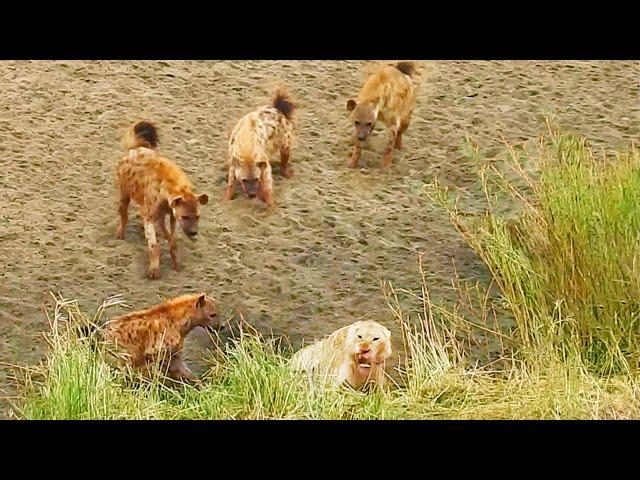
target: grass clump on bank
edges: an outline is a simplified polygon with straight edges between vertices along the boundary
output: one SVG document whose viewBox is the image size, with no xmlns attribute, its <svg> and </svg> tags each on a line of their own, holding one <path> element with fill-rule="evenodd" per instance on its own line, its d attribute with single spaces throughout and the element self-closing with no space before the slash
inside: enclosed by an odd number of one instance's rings
<svg viewBox="0 0 640 480">
<path fill-rule="evenodd" d="M 453 306 L 445 307 L 432 303 L 420 256 L 421 291 L 417 292 L 382 284 L 392 318 L 400 324 L 406 356 L 390 389 L 361 393 L 346 389 L 329 390 L 311 386 L 302 375 L 289 370 L 290 349 L 282 342 L 266 338 L 248 326 L 213 353 L 201 386 L 166 387 L 158 375 L 149 381 L 135 381 L 132 373 L 110 367 L 101 348 L 95 349 L 89 340 L 77 338 L 74 326 L 88 321 L 75 303 L 58 299 L 51 319 L 50 348 L 45 362 L 26 371 L 17 417 L 44 419 L 261 419 L 532 418 L 640 418 L 638 370 L 640 273 L 638 264 L 640 221 L 640 159 L 634 147 L 612 159 L 596 159 L 584 139 L 551 130 L 548 140 L 540 142 L 534 173 L 527 173 L 524 155 L 509 146 L 510 164 L 520 181 L 511 181 L 491 163 L 482 164 L 479 172 L 487 204 L 486 212 L 471 218 L 450 201 L 448 191 L 436 184 L 428 190 L 430 196 L 448 210 L 453 223 L 490 270 L 493 280 L 477 305 L 461 285 Z M 471 356 L 473 337 L 498 347 L 496 358 L 480 363 Z M 401 296 L 419 296 L 424 308 L 418 312 L 403 312 Z M 505 200 L 520 207 L 516 219 L 500 213 Z M 507 315 L 515 326 L 509 329 L 496 319 Z M 107 303 L 100 308 L 93 320 L 102 315 Z"/>
<path fill-rule="evenodd" d="M 486 199 L 486 212 L 478 218 L 467 219 L 449 200 L 446 189 L 437 187 L 430 193 L 446 208 L 459 231 L 488 267 L 515 321 L 523 354 L 558 354 L 562 357 L 577 356 L 595 373 L 626 372 L 637 369 L 640 349 L 640 207 L 637 200 L 640 196 L 640 157 L 635 147 L 614 157 L 596 158 L 584 138 L 550 129 L 549 138 L 538 146 L 536 175 L 526 172 L 527 156 L 510 147 L 510 167 L 520 180 L 520 189 L 493 165 L 486 162 L 479 170 Z M 496 213 L 506 198 L 507 203 L 520 205 L 520 212 L 516 220 Z"/>
</svg>

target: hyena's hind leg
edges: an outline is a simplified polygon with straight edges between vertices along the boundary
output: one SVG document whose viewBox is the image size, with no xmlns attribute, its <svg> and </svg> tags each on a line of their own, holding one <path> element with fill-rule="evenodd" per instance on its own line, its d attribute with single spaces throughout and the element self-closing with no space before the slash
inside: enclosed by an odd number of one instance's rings
<svg viewBox="0 0 640 480">
<path fill-rule="evenodd" d="M 121 367 L 126 367 L 130 369 L 130 372 L 140 376 L 145 379 L 150 379 L 152 375 L 151 367 L 152 365 L 150 359 L 146 356 L 142 350 L 138 350 L 132 353 L 126 354 L 126 358 L 118 357 L 118 362 Z"/>
<path fill-rule="evenodd" d="M 280 149 L 280 155 L 281 159 L 280 164 L 280 168 L 282 176 L 286 178 L 291 178 L 293 174 L 289 165 L 290 154 L 291 150 L 290 144 L 285 144 Z"/>
<path fill-rule="evenodd" d="M 116 238 L 123 239 L 125 231 L 128 221 L 128 210 L 130 202 L 130 195 L 121 192 L 119 202 L 119 214 L 120 218 L 119 220 L 119 224 L 116 230 Z"/>
<path fill-rule="evenodd" d="M 259 180 L 258 191 L 258 197 L 269 207 L 274 207 L 275 205 L 272 194 L 273 192 L 273 182 L 272 171 L 270 163 L 267 160 L 261 170 L 261 175 Z"/>
<path fill-rule="evenodd" d="M 410 121 L 408 118 L 406 121 L 402 121 L 396 137 L 395 144 L 395 148 L 399 150 L 403 149 L 402 148 L 402 135 L 407 128 L 408 128 Z"/>
</svg>

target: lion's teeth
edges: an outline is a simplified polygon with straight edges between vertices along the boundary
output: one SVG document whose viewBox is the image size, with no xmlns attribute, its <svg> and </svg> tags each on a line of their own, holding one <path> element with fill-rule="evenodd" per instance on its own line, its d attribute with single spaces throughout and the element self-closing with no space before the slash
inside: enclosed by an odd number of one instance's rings
<svg viewBox="0 0 640 480">
<path fill-rule="evenodd" d="M 372 365 L 364 364 L 359 364 L 360 367 L 365 368 L 370 368 L 371 366 Z"/>
</svg>

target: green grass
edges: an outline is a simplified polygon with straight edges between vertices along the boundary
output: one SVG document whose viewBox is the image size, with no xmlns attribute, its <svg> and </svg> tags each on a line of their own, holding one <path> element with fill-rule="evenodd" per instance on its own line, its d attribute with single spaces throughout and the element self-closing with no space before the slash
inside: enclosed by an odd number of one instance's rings
<svg viewBox="0 0 640 480">
<path fill-rule="evenodd" d="M 517 324 L 517 332 L 525 353 L 538 355 L 544 352 L 565 355 L 579 355 L 591 370 L 599 373 L 624 372 L 637 369 L 640 349 L 640 241 L 640 208 L 637 201 L 640 196 L 640 158 L 635 148 L 611 158 L 596 158 L 583 138 L 550 130 L 549 140 L 540 144 L 536 165 L 539 173 L 535 179 L 524 167 L 529 159 L 510 147 L 510 165 L 524 187 L 519 189 L 493 165 L 487 163 L 481 169 L 482 186 L 487 198 L 487 211 L 479 218 L 468 219 L 460 214 L 456 204 L 450 202 L 448 192 L 438 185 L 429 193 L 447 209 L 460 232 L 489 268 Z M 518 219 L 513 219 L 496 213 L 504 201 L 505 194 L 522 207 Z"/>
<path fill-rule="evenodd" d="M 20 417 L 34 419 L 181 419 L 336 418 L 347 419 L 386 418 L 386 403 L 380 399 L 384 392 L 363 393 L 352 391 L 316 391 L 309 387 L 305 378 L 288 367 L 288 349 L 272 339 L 266 339 L 251 329 L 243 331 L 231 341 L 229 348 L 210 359 L 210 365 L 201 387 L 164 385 L 161 372 L 154 372 L 150 379 L 140 378 L 130 371 L 115 369 L 108 359 L 108 353 L 102 345 L 96 348 L 90 339 L 77 337 L 75 326 L 86 323 L 86 318 L 75 303 L 58 299 L 53 319 L 50 340 L 51 351 L 46 361 L 34 372 L 28 373 L 25 385 L 25 400 L 20 407 Z"/>
<path fill-rule="evenodd" d="M 525 172 L 532 160 L 508 145 L 512 179 L 488 161 L 478 168 L 487 211 L 470 218 L 437 182 L 426 189 L 430 197 L 447 209 L 455 226 L 492 273 L 492 283 L 477 290 L 458 282 L 457 297 L 447 307 L 431 302 L 425 275 L 421 275 L 419 292 L 383 284 L 391 318 L 400 325 L 407 357 L 390 388 L 359 392 L 315 386 L 287 366 L 291 352 L 286 343 L 263 337 L 248 326 L 211 355 L 202 386 L 164 386 L 159 372 L 150 380 L 140 380 L 131 372 L 111 367 L 103 347 L 75 336 L 75 326 L 90 321 L 75 303 L 58 298 L 51 318 L 50 349 L 44 363 L 22 371 L 22 399 L 16 406 L 16 417 L 34 419 L 287 419 L 520 418 L 543 419 L 572 418 L 640 418 L 638 359 L 640 337 L 638 330 L 640 275 L 638 263 L 640 223 L 640 159 L 634 146 L 614 159 L 596 159 L 584 139 L 551 130 L 548 138 L 540 143 L 532 174 Z M 419 312 L 404 312 L 401 307 L 404 295 L 419 296 L 424 307 Z M 517 218 L 502 212 L 505 204 L 518 205 Z M 95 323 L 109 305 L 104 303 L 91 320 Z M 485 357 L 474 355 L 482 345 L 488 351 Z"/>
</svg>

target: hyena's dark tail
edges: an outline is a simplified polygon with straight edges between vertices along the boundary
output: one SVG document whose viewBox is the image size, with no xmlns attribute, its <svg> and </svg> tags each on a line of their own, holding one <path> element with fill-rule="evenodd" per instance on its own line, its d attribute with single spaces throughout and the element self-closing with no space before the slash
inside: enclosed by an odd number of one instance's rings
<svg viewBox="0 0 640 480">
<path fill-rule="evenodd" d="M 126 130 L 123 140 L 123 143 L 126 150 L 136 149 L 134 148 L 144 147 L 156 150 L 159 140 L 158 132 L 156 127 L 152 122 L 146 121 L 138 121 Z"/>
<path fill-rule="evenodd" d="M 416 66 L 414 62 L 410 61 L 401 61 L 396 64 L 396 68 L 402 72 L 403 73 L 411 77 L 415 74 L 416 70 Z"/>
<path fill-rule="evenodd" d="M 92 324 L 87 324 L 76 327 L 76 337 L 80 342 L 88 344 L 94 352 L 98 350 L 99 345 L 102 343 L 103 339 L 102 330 L 99 326 Z"/>
<path fill-rule="evenodd" d="M 273 101 L 273 107 L 282 113 L 287 119 L 291 120 L 293 116 L 294 111 L 296 107 L 291 98 L 286 88 L 282 87 L 276 91 Z"/>
<path fill-rule="evenodd" d="M 76 327 L 76 334 L 79 339 L 88 338 L 95 339 L 102 336 L 103 330 L 106 325 L 107 321 L 102 318 L 96 323 L 90 322 L 80 325 Z"/>
<path fill-rule="evenodd" d="M 93 325 L 85 325 L 77 328 L 76 332 L 77 332 L 78 337 L 82 338 L 91 337 L 97 330 L 97 328 Z"/>
</svg>

